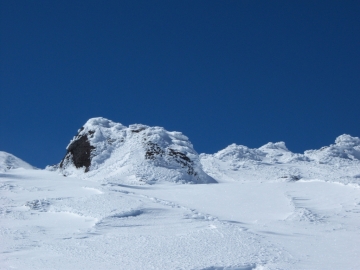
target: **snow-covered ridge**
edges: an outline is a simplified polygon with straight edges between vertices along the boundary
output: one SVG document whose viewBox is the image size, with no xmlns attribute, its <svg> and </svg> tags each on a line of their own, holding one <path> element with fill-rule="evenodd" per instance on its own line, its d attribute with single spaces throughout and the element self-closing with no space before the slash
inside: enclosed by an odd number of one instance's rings
<svg viewBox="0 0 360 270">
<path fill-rule="evenodd" d="M 347 134 L 344 134 L 336 138 L 335 143 L 329 146 L 325 146 L 318 150 L 311 150 L 305 151 L 305 155 L 312 159 L 317 161 L 321 163 L 332 163 L 342 161 L 360 161 L 360 138 L 351 136 Z"/>
<path fill-rule="evenodd" d="M 225 161 L 251 162 L 257 164 L 266 163 L 270 164 L 285 163 L 294 162 L 299 160 L 306 161 L 310 160 L 306 156 L 299 154 L 293 153 L 288 150 L 284 142 L 271 143 L 271 142 L 259 148 L 250 148 L 246 146 L 233 144 L 218 152 L 213 155 L 206 155 L 202 154 L 202 157 L 211 156 L 215 158 L 220 160 Z"/>
<path fill-rule="evenodd" d="M 0 151 L 0 172 L 4 172 L 9 170 L 12 169 L 22 168 L 27 169 L 34 169 L 34 167 L 17 157 L 11 154 L 6 152 Z"/>
<path fill-rule="evenodd" d="M 180 132 L 170 132 L 161 127 L 152 127 L 140 124 L 134 124 L 127 127 L 123 125 L 104 118 L 99 117 L 90 119 L 78 130 L 78 134 L 72 139 L 67 147 L 67 152 L 64 159 L 54 168 L 66 176 L 71 175 L 104 180 L 108 182 L 127 182 L 128 184 L 153 183 L 160 181 L 165 181 L 187 183 L 215 183 L 214 177 L 221 174 L 226 175 L 230 171 L 242 169 L 251 170 L 266 170 L 263 166 L 287 164 L 292 166 L 280 173 L 274 172 L 272 178 L 277 177 L 299 178 L 312 175 L 318 175 L 319 169 L 303 170 L 296 166 L 309 166 L 314 168 L 322 164 L 341 166 L 360 166 L 360 139 L 346 134 L 339 136 L 332 145 L 324 147 L 318 150 L 309 150 L 301 154 L 291 152 L 286 146 L 284 142 L 269 143 L 254 149 L 241 145 L 232 144 L 214 154 L 197 154 L 188 138 Z M 309 174 L 313 170 L 318 172 Z"/>
<path fill-rule="evenodd" d="M 360 138 L 344 134 L 335 139 L 335 144 L 323 147 L 318 150 L 307 150 L 304 154 L 292 153 L 286 146 L 284 142 L 268 143 L 261 147 L 252 149 L 245 146 L 233 144 L 214 154 L 201 154 L 200 158 L 204 171 L 220 182 L 224 179 L 234 181 L 246 181 L 253 178 L 263 179 L 269 181 L 297 181 L 301 179 L 318 179 L 345 184 L 351 184 L 360 185 Z"/>
<path fill-rule="evenodd" d="M 260 164 L 263 163 L 273 164 L 284 163 L 293 163 L 299 161 L 329 163 L 338 162 L 342 160 L 353 161 L 360 161 L 360 138 L 345 134 L 336 138 L 335 143 L 329 146 L 325 146 L 317 150 L 308 150 L 303 153 L 305 154 L 295 153 L 291 152 L 286 146 L 284 142 L 278 142 L 274 143 L 270 142 L 258 148 L 251 148 L 241 145 L 232 144 L 212 155 L 208 155 L 202 154 L 202 157 L 211 156 L 223 161 L 249 161 Z"/>
<path fill-rule="evenodd" d="M 201 183 L 212 183 L 216 181 L 203 172 L 199 157 L 188 138 L 180 132 L 170 132 L 161 127 L 151 127 L 140 124 L 135 124 L 128 127 L 104 118 L 100 117 L 89 119 L 67 146 L 67 154 L 59 164 L 56 169 L 65 175 L 80 175 L 86 177 L 92 177 L 116 181 L 120 178 L 136 183 L 142 182 L 151 183 L 164 180 L 174 182 Z"/>
<path fill-rule="evenodd" d="M 337 138 L 334 144 L 317 150 L 311 150 L 301 154 L 292 153 L 283 142 L 270 143 L 255 149 L 233 144 L 213 155 L 202 154 L 198 156 L 187 137 L 179 132 L 170 132 L 160 127 L 151 127 L 138 124 L 127 127 L 103 118 L 93 118 L 86 123 L 68 144 L 66 157 L 54 168 L 57 172 L 42 170 L 10 169 L 31 166 L 7 153 L 0 152 L 0 165 L 6 167 L 6 172 L 0 174 L 0 269 L 73 269 L 75 264 L 79 269 L 117 269 L 120 264 L 123 269 L 239 269 L 333 269 L 334 264 L 342 269 L 360 269 L 360 263 L 357 259 L 360 216 L 360 179 L 359 138 L 343 135 Z M 164 183 L 154 186 L 139 186 L 139 182 L 154 183 L 160 181 L 207 183 L 214 181 L 208 174 L 219 182 L 215 185 L 179 185 Z"/>
</svg>

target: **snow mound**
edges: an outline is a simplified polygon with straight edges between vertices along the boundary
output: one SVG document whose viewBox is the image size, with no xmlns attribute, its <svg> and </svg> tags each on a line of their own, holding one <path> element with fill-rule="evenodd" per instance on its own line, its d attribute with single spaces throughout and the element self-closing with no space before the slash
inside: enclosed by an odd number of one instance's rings
<svg viewBox="0 0 360 270">
<path fill-rule="evenodd" d="M 151 127 L 140 124 L 135 124 L 128 127 L 104 118 L 103 117 L 89 119 L 67 146 L 67 152 L 61 163 L 52 168 L 47 168 L 58 170 L 65 176 L 71 175 L 106 180 L 116 181 L 120 179 L 124 182 L 125 179 L 132 184 L 147 183 L 151 184 L 160 181 L 165 181 L 187 183 L 214 183 L 216 181 L 204 172 L 197 153 L 188 138 L 180 132 L 170 132 L 161 127 Z"/>
<path fill-rule="evenodd" d="M 325 146 L 318 150 L 311 150 L 305 151 L 305 155 L 314 160 L 320 163 L 329 163 L 327 164 L 341 163 L 355 161 L 360 161 L 360 138 L 351 136 L 347 134 L 344 134 L 336 138 L 335 143 L 329 146 Z"/>
<path fill-rule="evenodd" d="M 241 145 L 232 144 L 220 151 L 211 156 L 218 159 L 222 161 L 243 162 L 251 162 L 256 164 L 267 163 L 273 164 L 280 163 L 286 163 L 300 161 L 306 161 L 310 159 L 304 155 L 293 153 L 288 150 L 284 142 L 280 142 L 274 143 L 270 142 L 259 148 L 254 148 L 254 149 Z"/>
<path fill-rule="evenodd" d="M 0 172 L 5 172 L 11 169 L 23 168 L 26 169 L 34 169 L 34 167 L 17 157 L 13 155 L 6 152 L 0 151 Z"/>
<path fill-rule="evenodd" d="M 291 152 L 286 146 L 284 142 L 280 142 L 274 143 L 270 142 L 259 148 L 259 150 L 263 152 L 265 155 L 265 159 L 264 157 L 263 162 L 266 162 L 271 164 L 282 163 L 293 163 L 299 161 L 308 161 L 309 159 L 305 156 L 301 154 Z"/>
<path fill-rule="evenodd" d="M 230 144 L 232 145 L 230 145 L 224 149 L 214 154 L 214 157 L 218 158 L 218 159 L 226 161 L 231 160 L 246 160 L 261 161 L 265 157 L 265 153 L 257 149 L 252 149 L 242 145 Z"/>
</svg>

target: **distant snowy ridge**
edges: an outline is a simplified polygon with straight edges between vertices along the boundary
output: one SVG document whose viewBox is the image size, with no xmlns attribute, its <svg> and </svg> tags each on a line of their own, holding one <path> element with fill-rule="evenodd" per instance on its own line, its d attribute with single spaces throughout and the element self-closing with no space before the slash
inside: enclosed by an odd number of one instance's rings
<svg viewBox="0 0 360 270">
<path fill-rule="evenodd" d="M 151 127 L 140 124 L 135 124 L 128 127 L 104 118 L 100 117 L 89 119 L 70 142 L 65 156 L 59 164 L 49 169 L 54 169 L 66 176 L 77 176 L 102 180 L 115 183 L 119 182 L 130 184 L 153 183 L 164 181 L 187 183 L 213 183 L 222 178 L 243 179 L 263 174 L 270 180 L 279 179 L 295 180 L 305 178 L 324 177 L 328 170 L 335 170 L 332 176 L 334 181 L 345 183 L 358 182 L 358 178 L 346 173 L 360 168 L 360 139 L 346 134 L 339 136 L 332 145 L 324 147 L 318 150 L 309 150 L 301 154 L 291 152 L 286 146 L 284 142 L 268 143 L 258 148 L 253 149 L 245 146 L 233 144 L 214 154 L 197 154 L 188 138 L 179 132 L 170 132 L 161 127 Z M 330 166 L 325 169 L 324 164 Z M 274 165 L 271 169 L 268 165 Z M 360 170 L 356 175 L 360 174 Z"/>
<path fill-rule="evenodd" d="M 306 151 L 302 154 L 294 153 L 288 150 L 284 142 L 269 143 L 259 148 L 249 148 L 245 146 L 233 144 L 214 154 L 201 154 L 200 159 L 205 172 L 212 176 L 217 180 L 226 179 L 236 181 L 247 181 L 247 179 L 256 178 L 272 181 L 296 181 L 302 179 L 324 179 L 324 181 L 338 182 L 344 184 L 351 184 L 360 185 L 360 138 L 344 134 L 335 139 L 335 143 L 329 146 L 325 146 L 318 150 L 310 150 Z"/>
<path fill-rule="evenodd" d="M 318 150 L 308 150 L 303 153 L 305 154 L 293 153 L 287 148 L 284 142 L 278 142 L 274 143 L 270 142 L 258 148 L 253 149 L 246 146 L 240 145 L 232 144 L 212 155 L 208 155 L 224 161 L 251 161 L 255 163 L 266 163 L 270 164 L 289 163 L 300 161 L 328 163 L 332 163 L 342 161 L 360 161 L 360 138 L 345 134 L 336 138 L 335 143 L 329 146 L 325 146 Z M 207 154 L 202 154 L 203 158 Z"/>
<path fill-rule="evenodd" d="M 197 153 L 186 136 L 179 132 L 170 132 L 161 127 L 151 127 L 140 124 L 135 124 L 128 127 L 104 118 L 100 117 L 89 119 L 67 146 L 67 153 L 63 160 L 54 168 L 60 171 L 63 175 L 67 176 L 71 175 L 92 178 L 104 179 L 115 182 L 120 179 L 126 179 L 132 183 L 154 183 L 158 181 L 165 181 L 189 183 L 212 183 L 216 182 L 213 178 L 207 175 L 203 170 Z"/>
<path fill-rule="evenodd" d="M 269 164 L 284 163 L 291 162 L 299 160 L 309 160 L 306 156 L 299 154 L 293 153 L 287 149 L 284 142 L 279 142 L 275 143 L 269 143 L 257 149 L 255 148 L 253 149 L 246 146 L 240 145 L 232 144 L 220 151 L 211 156 L 224 161 L 230 161 L 228 160 L 243 162 L 263 163 L 271 163 Z"/>
<path fill-rule="evenodd" d="M 17 157 L 11 154 L 6 152 L 0 151 L 0 172 L 5 172 L 11 169 L 23 168 L 26 169 L 34 169 L 34 167 Z"/>
<path fill-rule="evenodd" d="M 351 136 L 347 134 L 344 134 L 336 138 L 335 143 L 329 146 L 325 146 L 318 150 L 311 150 L 305 151 L 305 155 L 313 160 L 315 160 L 321 163 L 332 163 L 342 161 L 342 162 L 347 161 L 360 161 L 360 138 Z"/>
<path fill-rule="evenodd" d="M 335 143 L 316 150 L 309 150 L 301 154 L 291 152 L 286 146 L 284 142 L 268 143 L 258 148 L 250 148 L 242 145 L 232 144 L 214 154 L 197 154 L 188 138 L 180 132 L 170 132 L 161 127 L 152 127 L 140 124 L 131 125 L 127 127 L 123 125 L 104 118 L 90 118 L 78 131 L 77 135 L 68 143 L 66 155 L 59 164 L 47 167 L 48 170 L 55 170 L 66 176 L 77 176 L 83 178 L 90 178 L 113 183 L 138 184 L 146 183 L 150 184 L 163 181 L 182 183 L 213 183 L 223 178 L 235 180 L 264 175 L 267 180 L 282 179 L 292 180 L 324 178 L 328 171 L 333 171 L 326 179 L 343 183 L 353 183 L 360 184 L 360 138 L 344 134 L 336 138 Z M 0 152 L 0 171 L 4 172 L 10 169 L 20 168 L 33 169 L 31 165 L 12 155 L 5 152 Z"/>
</svg>

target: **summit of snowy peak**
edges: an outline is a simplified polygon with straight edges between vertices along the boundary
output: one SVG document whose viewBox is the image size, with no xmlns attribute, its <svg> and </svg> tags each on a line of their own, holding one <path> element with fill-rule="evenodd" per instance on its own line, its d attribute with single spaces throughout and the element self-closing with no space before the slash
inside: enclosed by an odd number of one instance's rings
<svg viewBox="0 0 360 270">
<path fill-rule="evenodd" d="M 119 123 L 116 123 L 108 119 L 101 117 L 94 117 L 96 118 L 91 118 L 85 123 L 83 127 L 85 128 L 98 127 L 111 128 L 115 126 L 119 127 L 123 127 L 124 126 Z"/>
<path fill-rule="evenodd" d="M 233 160 L 249 160 L 260 161 L 265 157 L 265 153 L 257 149 L 252 149 L 246 146 L 234 144 L 230 145 L 224 149 L 214 154 L 214 157 L 224 161 Z"/>
<path fill-rule="evenodd" d="M 111 133 L 115 134 L 120 130 L 127 128 L 120 123 L 116 123 L 112 121 L 102 117 L 95 117 L 97 118 L 92 118 L 87 121 L 78 131 L 78 135 L 92 134 L 98 132 L 96 131 L 101 131 L 97 133 L 102 133 L 105 135 L 110 135 Z"/>
<path fill-rule="evenodd" d="M 352 136 L 347 134 L 343 134 L 343 135 L 338 136 L 335 141 L 335 144 L 338 146 L 342 146 L 347 148 L 356 147 L 354 148 L 359 148 L 360 146 L 360 138 L 358 137 L 352 137 Z"/>
<path fill-rule="evenodd" d="M 311 150 L 305 151 L 305 155 L 312 159 L 321 163 L 330 163 L 330 164 L 356 161 L 360 161 L 360 138 L 351 136 L 347 134 L 342 135 L 337 137 L 334 144 L 329 145 L 331 146 L 325 146 L 317 150 Z"/>
<path fill-rule="evenodd" d="M 295 154 L 288 150 L 284 142 L 280 142 L 274 143 L 270 142 L 259 148 L 250 148 L 246 146 L 233 144 L 230 145 L 224 149 L 214 154 L 213 157 L 223 161 L 228 161 L 235 162 L 240 161 L 242 162 L 249 161 L 257 163 L 271 163 L 269 164 L 278 163 L 286 163 L 291 162 L 308 160 L 308 158 L 303 155 L 299 154 Z"/>
<path fill-rule="evenodd" d="M 281 141 L 282 142 L 278 142 L 274 143 L 270 142 L 260 147 L 259 150 L 266 151 L 270 149 L 275 150 L 285 151 L 290 152 L 287 147 L 286 148 L 285 142 Z"/>
<path fill-rule="evenodd" d="M 266 144 L 259 148 L 259 150 L 265 153 L 266 157 L 263 161 L 271 164 L 280 163 L 291 163 L 299 161 L 309 161 L 309 158 L 308 158 L 302 154 L 294 153 L 289 150 L 286 146 L 285 142 L 282 141 L 274 143 L 270 142 Z"/>
<path fill-rule="evenodd" d="M 85 177 L 120 179 L 131 179 L 136 182 L 141 181 L 148 183 L 152 183 L 161 180 L 175 182 L 206 183 L 216 182 L 215 180 L 203 172 L 199 158 L 188 138 L 179 132 L 170 132 L 161 127 L 152 127 L 140 124 L 134 124 L 127 127 L 104 118 L 90 118 L 78 132 L 78 134 L 72 139 L 67 147 L 67 152 L 65 156 L 58 166 L 58 169 L 65 175 L 82 175 Z"/>
<path fill-rule="evenodd" d="M 34 169 L 34 167 L 17 157 L 11 154 L 6 152 L 0 151 L 0 172 L 6 172 L 7 170 L 20 168 L 27 169 Z"/>
</svg>

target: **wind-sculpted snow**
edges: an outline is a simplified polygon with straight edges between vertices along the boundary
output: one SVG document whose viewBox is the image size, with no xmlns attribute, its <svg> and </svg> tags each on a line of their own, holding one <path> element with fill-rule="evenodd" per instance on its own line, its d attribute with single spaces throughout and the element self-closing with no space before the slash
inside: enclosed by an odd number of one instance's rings
<svg viewBox="0 0 360 270">
<path fill-rule="evenodd" d="M 213 155 L 215 158 L 226 161 L 251 162 L 255 164 L 270 163 L 270 164 L 281 163 L 286 163 L 298 161 L 305 161 L 310 160 L 303 155 L 293 153 L 287 149 L 284 142 L 279 142 L 277 143 L 269 143 L 263 146 L 258 149 L 252 149 L 245 146 L 233 144 L 222 150 Z"/>
<path fill-rule="evenodd" d="M 164 182 L 157 185 L 128 185 L 110 182 L 104 183 L 71 177 L 64 177 L 55 172 L 40 170 L 10 170 L 0 176 L 0 269 L 217 269 L 261 269 L 265 270 L 286 269 L 333 269 L 334 264 L 343 269 L 359 269 L 360 265 L 357 259 L 360 212 L 359 188 L 314 180 L 300 180 L 292 182 L 282 182 L 266 181 L 267 171 L 255 177 L 247 176 L 247 182 L 222 180 L 218 185 L 176 185 Z"/>
<path fill-rule="evenodd" d="M 261 161 L 265 157 L 265 153 L 257 149 L 252 149 L 245 146 L 233 144 L 231 144 L 226 148 L 214 154 L 214 158 L 215 157 L 221 160 L 227 161 L 231 160 L 244 161 Z"/>
<path fill-rule="evenodd" d="M 353 161 L 357 162 L 360 161 L 360 138 L 351 136 L 346 134 L 336 137 L 335 143 L 329 146 L 325 146 L 318 150 L 311 150 L 305 151 L 305 155 L 312 159 L 324 164 L 348 163 Z"/>
<path fill-rule="evenodd" d="M 11 154 L 1 151 L 0 152 L 0 172 L 5 172 L 11 169 L 23 168 L 24 169 L 34 169 L 34 167 L 17 157 Z"/>
<path fill-rule="evenodd" d="M 212 155 L 206 154 L 201 154 L 200 156 L 203 167 L 206 172 L 217 180 L 226 179 L 238 181 L 258 177 L 272 181 L 284 181 L 288 182 L 297 181 L 301 179 L 318 179 L 322 181 L 330 181 L 339 183 L 360 185 L 360 138 L 344 134 L 338 137 L 332 145 L 324 147 L 318 150 L 307 150 L 304 154 L 292 153 L 286 146 L 284 142 L 268 143 L 257 149 L 252 149 L 245 146 L 233 144 L 218 152 Z"/>
<path fill-rule="evenodd" d="M 267 144 L 257 149 L 233 144 L 213 155 L 200 154 L 201 166 L 197 155 L 187 137 L 178 132 L 168 132 L 162 128 L 139 125 L 123 126 L 102 118 L 95 118 L 89 120 L 70 143 L 65 157 L 54 171 L 15 169 L 7 169 L 0 174 L 0 269 L 178 269 L 217 270 L 334 269 L 360 269 L 358 257 L 358 242 L 360 218 L 360 202 L 359 139 L 346 135 L 339 136 L 334 145 L 302 154 L 292 153 L 283 142 Z M 208 182 L 202 168 L 219 182 L 215 185 L 179 185 L 168 182 Z M 158 185 L 144 185 L 152 182 Z"/>
<path fill-rule="evenodd" d="M 166 181 L 186 183 L 215 183 L 216 181 L 209 176 L 203 171 L 198 155 L 190 142 L 186 136 L 179 132 L 170 132 L 161 127 L 151 127 L 140 124 L 136 124 L 126 127 L 121 124 L 113 122 L 104 118 L 92 118 L 85 123 L 67 147 L 67 154 L 56 168 L 65 176 L 71 175 L 115 181 L 119 179 L 127 179 L 127 183 L 147 183 L 151 184 L 160 181 Z"/>
</svg>

